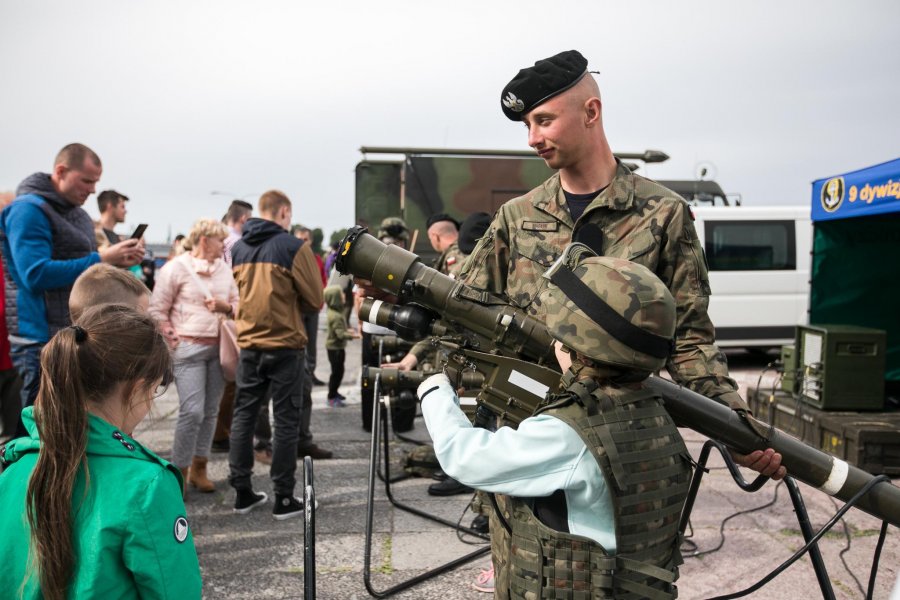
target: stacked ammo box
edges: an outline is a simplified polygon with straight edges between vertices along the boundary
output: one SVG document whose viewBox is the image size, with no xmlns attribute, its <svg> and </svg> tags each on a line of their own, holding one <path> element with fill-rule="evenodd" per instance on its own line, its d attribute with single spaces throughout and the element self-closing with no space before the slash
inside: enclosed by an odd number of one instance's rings
<svg viewBox="0 0 900 600">
<path fill-rule="evenodd" d="M 749 404 L 756 418 L 872 474 L 900 475 L 900 412 L 884 405 L 884 380 L 886 336 L 884 331 L 840 325 L 798 326 L 794 346 L 786 346 L 781 350 L 785 376 L 771 388 L 749 389 Z"/>
</svg>

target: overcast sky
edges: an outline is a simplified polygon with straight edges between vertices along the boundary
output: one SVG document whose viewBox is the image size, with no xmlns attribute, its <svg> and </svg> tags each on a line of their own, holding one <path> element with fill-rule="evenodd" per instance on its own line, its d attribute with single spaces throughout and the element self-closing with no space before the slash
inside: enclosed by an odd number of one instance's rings
<svg viewBox="0 0 900 600">
<path fill-rule="evenodd" d="M 353 224 L 354 169 L 362 145 L 527 149 L 524 127 L 506 120 L 499 109 L 500 91 L 518 69 L 565 49 L 581 50 L 600 81 L 607 134 L 615 151 L 664 150 L 672 159 L 641 171 L 654 178 L 693 178 L 699 163 L 713 163 L 716 178 L 727 192 L 740 193 L 746 205 L 809 204 L 811 180 L 900 157 L 900 1 L 739 2 L 469 1 L 296 2 L 156 1 L 59 2 L 6 0 L 0 4 L 0 190 L 13 190 L 28 173 L 50 170 L 55 153 L 68 142 L 82 141 L 100 153 L 105 169 L 97 191 L 112 187 L 132 197 L 125 231 L 147 221 L 149 241 L 165 241 L 168 232 L 185 232 L 197 217 L 220 217 L 233 194 L 254 201 L 263 190 L 279 187 L 293 199 L 295 220 L 329 232 Z M 96 217 L 94 197 L 85 206 Z"/>
</svg>

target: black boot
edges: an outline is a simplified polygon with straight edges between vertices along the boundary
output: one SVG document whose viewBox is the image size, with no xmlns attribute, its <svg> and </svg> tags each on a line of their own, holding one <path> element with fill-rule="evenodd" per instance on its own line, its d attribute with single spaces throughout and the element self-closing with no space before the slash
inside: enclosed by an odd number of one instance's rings
<svg viewBox="0 0 900 600">
<path fill-rule="evenodd" d="M 448 477 L 443 481 L 430 485 L 428 488 L 428 494 L 434 496 L 448 496 L 462 494 L 471 494 L 473 489 L 449 477 Z"/>
</svg>

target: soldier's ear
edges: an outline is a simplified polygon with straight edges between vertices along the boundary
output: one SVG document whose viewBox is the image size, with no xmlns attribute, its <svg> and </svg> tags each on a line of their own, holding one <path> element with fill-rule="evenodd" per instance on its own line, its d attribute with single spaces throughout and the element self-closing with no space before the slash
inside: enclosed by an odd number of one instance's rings
<svg viewBox="0 0 900 600">
<path fill-rule="evenodd" d="M 585 102 L 584 106 L 585 126 L 589 128 L 594 126 L 600 123 L 601 111 L 602 106 L 599 98 L 595 97 L 592 97 Z"/>
</svg>

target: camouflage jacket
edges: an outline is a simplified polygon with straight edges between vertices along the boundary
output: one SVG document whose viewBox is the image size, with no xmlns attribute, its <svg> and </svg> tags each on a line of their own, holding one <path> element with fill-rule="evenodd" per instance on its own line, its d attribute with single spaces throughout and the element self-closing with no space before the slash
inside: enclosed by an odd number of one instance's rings
<svg viewBox="0 0 900 600">
<path fill-rule="evenodd" d="M 667 369 L 676 381 L 701 394 L 714 398 L 732 407 L 746 410 L 746 405 L 737 393 L 735 382 L 728 375 L 726 358 L 715 345 L 713 326 L 707 313 L 710 292 L 706 262 L 687 203 L 675 193 L 652 181 L 634 174 L 620 163 L 613 181 L 587 207 L 577 223 L 573 223 L 557 173 L 525 195 L 504 204 L 464 265 L 460 278 L 466 284 L 504 296 L 512 303 L 540 319 L 544 313 L 537 298 L 548 283 L 542 276 L 573 238 L 573 232 L 596 230 L 591 245 L 603 255 L 623 258 L 646 266 L 666 284 L 676 301 L 677 317 L 675 350 L 667 362 Z"/>
<path fill-rule="evenodd" d="M 444 274 L 457 278 L 465 260 L 466 256 L 459 248 L 457 242 L 453 242 L 438 258 L 435 264 L 434 268 Z"/>
</svg>

